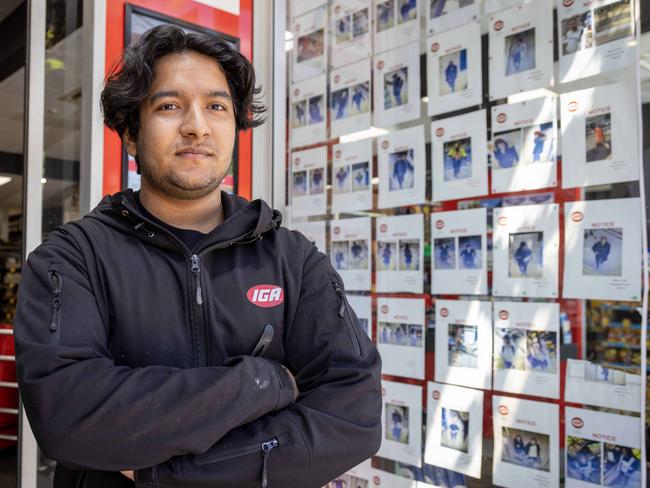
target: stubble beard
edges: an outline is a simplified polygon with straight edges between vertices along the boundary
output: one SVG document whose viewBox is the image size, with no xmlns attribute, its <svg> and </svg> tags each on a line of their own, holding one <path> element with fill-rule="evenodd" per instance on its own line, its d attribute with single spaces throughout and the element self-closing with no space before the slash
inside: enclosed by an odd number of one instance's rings
<svg viewBox="0 0 650 488">
<path fill-rule="evenodd" d="M 140 157 L 138 163 L 142 177 L 154 191 L 171 198 L 181 200 L 194 200 L 202 198 L 216 191 L 228 172 L 231 163 L 219 174 L 218 168 L 215 168 L 213 174 L 207 177 L 205 182 L 198 186 L 194 185 L 189 188 L 187 183 L 175 173 L 163 174 L 157 172 L 154 165 L 147 162 L 146 157 Z"/>
</svg>

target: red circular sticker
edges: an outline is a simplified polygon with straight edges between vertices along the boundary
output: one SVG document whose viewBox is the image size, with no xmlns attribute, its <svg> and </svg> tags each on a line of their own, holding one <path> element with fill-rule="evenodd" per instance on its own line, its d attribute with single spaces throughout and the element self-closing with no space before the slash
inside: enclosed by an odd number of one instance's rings
<svg viewBox="0 0 650 488">
<path fill-rule="evenodd" d="M 387 149 L 389 146 L 389 142 L 388 140 L 384 140 L 381 144 L 381 148 L 383 149 Z"/>
<path fill-rule="evenodd" d="M 294 91 L 294 96 L 298 96 L 300 93 L 300 89 L 296 88 Z"/>
<path fill-rule="evenodd" d="M 294 30 L 296 31 L 294 32 L 299 32 L 301 27 L 299 23 L 298 22 L 295 26 Z"/>
<path fill-rule="evenodd" d="M 579 417 L 574 417 L 571 421 L 571 423 L 575 428 L 580 429 L 584 426 L 584 421 Z"/>
<path fill-rule="evenodd" d="M 573 112 L 575 112 L 578 108 L 578 102 L 576 101 L 571 101 L 568 105 L 567 107 L 568 111 Z"/>
<path fill-rule="evenodd" d="M 498 123 L 503 124 L 507 119 L 507 115 L 504 113 L 499 113 L 496 119 Z"/>
<path fill-rule="evenodd" d="M 380 232 L 385 233 L 388 229 L 388 228 L 387 224 L 381 224 L 380 227 Z"/>
<path fill-rule="evenodd" d="M 384 65 L 384 61 L 383 60 L 379 60 L 377 64 L 377 69 L 383 69 Z"/>
<path fill-rule="evenodd" d="M 338 150 L 335 153 L 335 158 L 337 158 L 337 159 L 341 157 L 341 152 L 342 151 Z"/>
<path fill-rule="evenodd" d="M 340 80 L 340 75 L 336 74 L 338 75 L 335 75 L 334 80 L 335 83 L 338 83 Z"/>
<path fill-rule="evenodd" d="M 509 411 L 508 407 L 505 405 L 501 405 L 498 407 L 498 411 L 502 416 L 508 415 Z"/>
<path fill-rule="evenodd" d="M 334 227 L 333 231 L 335 235 L 336 235 L 340 234 L 340 230 L 341 231 L 339 226 L 335 226 L 337 227 Z"/>
<path fill-rule="evenodd" d="M 502 320 L 507 320 L 509 317 L 509 313 L 505 310 L 501 310 L 499 313 L 499 318 Z"/>
<path fill-rule="evenodd" d="M 443 220 L 441 219 L 440 219 L 436 221 L 435 224 L 436 229 L 440 230 L 444 228 L 445 225 Z"/>
<path fill-rule="evenodd" d="M 447 308 L 441 308 L 440 313 L 441 316 L 443 317 L 447 317 L 449 314 L 449 312 Z"/>
<path fill-rule="evenodd" d="M 443 127 L 440 127 L 436 129 L 435 133 L 437 137 L 442 137 L 445 133 L 445 131 Z"/>
<path fill-rule="evenodd" d="M 297 156 L 294 160 L 294 164 L 297 165 L 299 165 L 300 161 L 300 158 L 298 157 Z"/>
<path fill-rule="evenodd" d="M 495 31 L 499 31 L 503 29 L 504 25 L 504 22 L 500 20 L 499 20 L 494 23 L 494 29 Z"/>
<path fill-rule="evenodd" d="M 570 7 L 574 4 L 574 0 L 563 0 L 563 6 L 568 8 L 569 7 Z"/>
<path fill-rule="evenodd" d="M 373 479 L 373 484 L 379 486 L 381 483 L 381 481 L 379 477 L 378 476 L 374 476 Z"/>
<path fill-rule="evenodd" d="M 382 305 L 381 310 L 381 312 L 385 314 L 388 313 L 389 309 L 388 305 Z"/>
<path fill-rule="evenodd" d="M 503 216 L 498 219 L 498 224 L 502 226 L 504 226 L 508 224 L 508 220 L 507 217 Z"/>
<path fill-rule="evenodd" d="M 337 14 L 339 13 L 341 9 L 340 5 L 338 5 L 334 8 L 336 9 L 334 11 L 336 15 Z"/>
<path fill-rule="evenodd" d="M 582 212 L 578 211 L 576 211 L 571 214 L 571 220 L 575 222 L 579 222 L 583 220 L 584 216 Z"/>
<path fill-rule="evenodd" d="M 435 42 L 431 45 L 431 48 L 430 48 L 433 53 L 436 53 L 439 49 L 439 43 Z"/>
<path fill-rule="evenodd" d="M 438 400 L 440 397 L 440 392 L 438 390 L 434 390 L 432 393 L 432 397 L 434 400 Z"/>
</svg>

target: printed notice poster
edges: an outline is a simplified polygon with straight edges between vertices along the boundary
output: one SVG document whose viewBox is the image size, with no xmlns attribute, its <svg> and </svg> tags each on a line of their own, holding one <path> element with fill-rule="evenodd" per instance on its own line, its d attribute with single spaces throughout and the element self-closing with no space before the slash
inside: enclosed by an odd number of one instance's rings
<svg viewBox="0 0 650 488">
<path fill-rule="evenodd" d="M 521 191 L 552 187 L 557 185 L 556 155 L 557 151 L 557 112 L 556 108 L 557 100 L 554 96 L 517 103 L 492 107 L 492 123 L 493 137 L 489 147 L 492 164 L 492 192 L 497 193 Z"/>
<path fill-rule="evenodd" d="M 559 303 L 515 302 L 494 302 L 493 314 L 494 332 L 494 357 L 493 389 L 505 392 L 539 396 L 558 399 L 560 394 L 559 337 Z"/>
<path fill-rule="evenodd" d="M 292 20 L 294 39 L 292 82 L 295 83 L 316 76 L 325 74 L 327 67 L 328 28 L 327 19 L 327 6 L 323 5 Z"/>
<path fill-rule="evenodd" d="M 347 298 L 350 305 L 354 311 L 361 327 L 370 339 L 372 340 L 372 307 L 371 303 L 372 301 L 370 296 L 358 295 L 354 295 L 346 294 Z"/>
<path fill-rule="evenodd" d="M 325 214 L 327 209 L 327 195 L 325 189 L 327 178 L 327 146 L 323 146 L 312 149 L 293 152 L 291 156 L 292 167 L 291 178 L 291 195 L 292 215 L 296 217 Z"/>
<path fill-rule="evenodd" d="M 326 221 L 318 221 L 314 222 L 292 222 L 290 229 L 301 232 L 308 240 L 314 244 L 318 251 L 326 254 Z"/>
<path fill-rule="evenodd" d="M 560 488 L 559 463 L 559 405 L 494 395 L 493 400 L 494 455 L 493 460 L 493 481 L 495 485 L 511 488 L 529 487 L 534 488 Z"/>
<path fill-rule="evenodd" d="M 639 180 L 638 146 L 638 135 L 636 130 L 630 130 L 630 120 L 636 120 L 638 112 L 636 90 L 632 84 L 618 83 L 578 91 L 561 95 L 561 124 L 562 140 L 571 142 L 563 145 L 562 186 L 568 188 Z"/>
<path fill-rule="evenodd" d="M 294 18 L 316 8 L 326 4 L 328 0 L 291 0 L 291 12 L 292 18 Z"/>
<path fill-rule="evenodd" d="M 559 204 L 545 204 L 543 205 L 524 205 L 513 207 L 495 208 L 493 220 L 493 296 L 558 298 L 559 209 Z"/>
<path fill-rule="evenodd" d="M 491 302 L 482 301 L 435 300 L 436 314 L 435 339 L 435 381 L 474 388 L 489 389 L 491 384 L 492 327 L 491 316 Z"/>
<path fill-rule="evenodd" d="M 574 0 L 557 0 L 558 23 L 560 82 L 569 82 L 580 78 L 598 75 L 608 71 L 618 70 L 635 64 L 637 57 L 637 44 L 634 36 L 635 32 L 634 0 L 594 0 L 589 2 Z"/>
<path fill-rule="evenodd" d="M 422 387 L 413 385 L 387 381 L 382 381 L 382 418 L 383 436 L 381 446 L 376 455 L 389 459 L 420 467 L 422 466 Z"/>
<path fill-rule="evenodd" d="M 522 3 L 509 9 L 498 12 L 489 17 L 489 34 L 490 100 L 504 98 L 515 93 L 553 86 L 553 2 L 548 0 L 534 0 L 529 3 Z"/>
<path fill-rule="evenodd" d="M 431 237 L 432 241 L 431 272 L 432 294 L 469 295 L 484 295 L 488 293 L 487 282 L 487 208 L 477 208 L 475 209 L 431 213 Z"/>
<path fill-rule="evenodd" d="M 343 280 L 346 290 L 351 291 L 371 291 L 371 257 L 370 253 L 371 233 L 371 217 L 366 217 L 330 221 L 330 236 L 331 240 L 330 255 L 332 264 Z"/>
<path fill-rule="evenodd" d="M 480 24 L 476 21 L 460 27 L 431 37 L 427 40 L 428 109 L 428 115 L 431 116 L 477 105 L 482 102 L 481 42 Z"/>
<path fill-rule="evenodd" d="M 476 478 L 481 478 L 482 442 L 483 410 L 483 391 L 438 383 L 428 382 L 427 397 L 427 423 L 424 459 L 425 463 L 441 467 Z"/>
<path fill-rule="evenodd" d="M 424 221 L 423 214 L 411 214 L 407 215 L 380 217 L 376 219 L 376 238 L 377 242 L 376 261 L 376 292 L 400 292 L 423 293 L 423 255 Z"/>
<path fill-rule="evenodd" d="M 331 47 L 331 68 L 337 68 L 371 56 L 371 22 L 370 18 L 371 6 L 371 0 L 333 0 L 330 7 L 331 30 L 332 34 Z"/>
<path fill-rule="evenodd" d="M 480 0 L 431 0 L 426 2 L 427 24 L 427 32 L 430 34 L 438 33 L 479 19 L 480 15 Z"/>
<path fill-rule="evenodd" d="M 291 112 L 290 116 L 291 126 L 291 147 L 305 146 L 326 140 L 326 79 L 324 75 L 291 85 Z"/>
<path fill-rule="evenodd" d="M 341 475 L 323 487 L 325 488 L 372 488 L 372 484 L 373 470 L 371 466 L 371 461 L 368 459 L 359 465 L 346 472 L 345 474 Z"/>
<path fill-rule="evenodd" d="M 642 201 L 636 198 L 606 200 L 580 201 L 565 204 L 565 256 L 563 298 L 583 298 L 632 301 L 639 301 L 641 297 L 641 274 L 638 267 L 642 259 L 641 210 Z"/>
<path fill-rule="evenodd" d="M 621 370 L 582 360 L 575 360 L 569 359 L 567 362 L 565 396 L 566 401 L 600 407 L 620 409 L 633 412 L 639 412 L 641 407 L 641 376 Z"/>
<path fill-rule="evenodd" d="M 425 299 L 387 298 L 379 297 L 377 301 L 377 339 L 378 349 L 382 358 L 382 373 L 392 375 L 418 379 L 425 379 L 425 344 L 424 340 L 425 328 Z"/>
<path fill-rule="evenodd" d="M 431 156 L 433 187 L 433 201 L 437 202 L 484 195 L 488 193 L 487 162 L 487 134 L 486 114 L 485 109 L 463 115 L 431 122 Z"/>
<path fill-rule="evenodd" d="M 374 0 L 374 52 L 379 53 L 395 47 L 414 42 L 419 40 L 420 32 L 420 8 L 418 0 Z M 415 54 L 419 54 L 418 50 Z"/>
<path fill-rule="evenodd" d="M 371 123 L 370 104 L 370 80 L 371 70 L 369 58 L 330 72 L 330 113 L 331 137 L 334 138 L 347 133 L 368 129 Z"/>
<path fill-rule="evenodd" d="M 373 161 L 372 138 L 343 144 L 333 145 L 332 176 L 332 213 L 366 210 L 372 208 L 372 189 L 371 185 L 373 174 Z"/>
<path fill-rule="evenodd" d="M 566 437 L 565 442 L 565 487 L 570 488 L 589 488 L 595 486 L 641 488 L 642 448 L 642 425 L 639 418 L 590 410 L 566 407 L 565 414 Z"/>
<path fill-rule="evenodd" d="M 374 77 L 374 126 L 385 128 L 411 120 L 420 118 L 420 69 L 419 44 L 415 43 L 392 50 L 373 57 Z"/>
<path fill-rule="evenodd" d="M 421 124 L 410 128 L 392 132 L 387 135 L 377 138 L 377 158 L 379 178 L 378 193 L 378 209 L 425 203 L 426 179 L 426 162 L 424 128 Z"/>
</svg>

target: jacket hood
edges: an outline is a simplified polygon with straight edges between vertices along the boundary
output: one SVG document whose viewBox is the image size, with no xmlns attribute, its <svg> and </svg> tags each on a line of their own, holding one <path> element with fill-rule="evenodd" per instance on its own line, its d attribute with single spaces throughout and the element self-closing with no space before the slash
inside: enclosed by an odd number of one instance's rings
<svg viewBox="0 0 650 488">
<path fill-rule="evenodd" d="M 259 240 L 264 233 L 280 227 L 283 218 L 279 211 L 271 209 L 266 202 L 260 199 L 250 202 L 244 198 L 221 191 L 221 198 L 225 220 L 197 244 L 195 252 L 199 252 L 205 248 L 214 246 L 225 247 L 232 244 L 242 244 Z M 180 240 L 166 229 L 160 226 L 143 215 L 136 202 L 135 194 L 131 188 L 105 197 L 83 220 L 90 219 L 125 233 L 129 233 L 153 245 L 167 249 L 179 249 Z"/>
</svg>

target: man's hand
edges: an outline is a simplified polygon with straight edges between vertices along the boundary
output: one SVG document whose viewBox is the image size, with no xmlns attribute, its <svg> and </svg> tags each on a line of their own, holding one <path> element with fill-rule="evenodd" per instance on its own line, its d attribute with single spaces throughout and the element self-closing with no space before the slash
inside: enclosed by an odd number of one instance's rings
<svg viewBox="0 0 650 488">
<path fill-rule="evenodd" d="M 132 470 L 128 470 L 130 471 L 121 471 L 121 475 L 122 474 L 131 480 L 134 481 L 134 471 Z"/>
<path fill-rule="evenodd" d="M 281 365 L 287 373 L 291 379 L 293 385 L 294 395 L 294 401 L 296 400 L 299 394 L 298 386 L 295 377 L 287 367 L 281 364 Z"/>
</svg>

